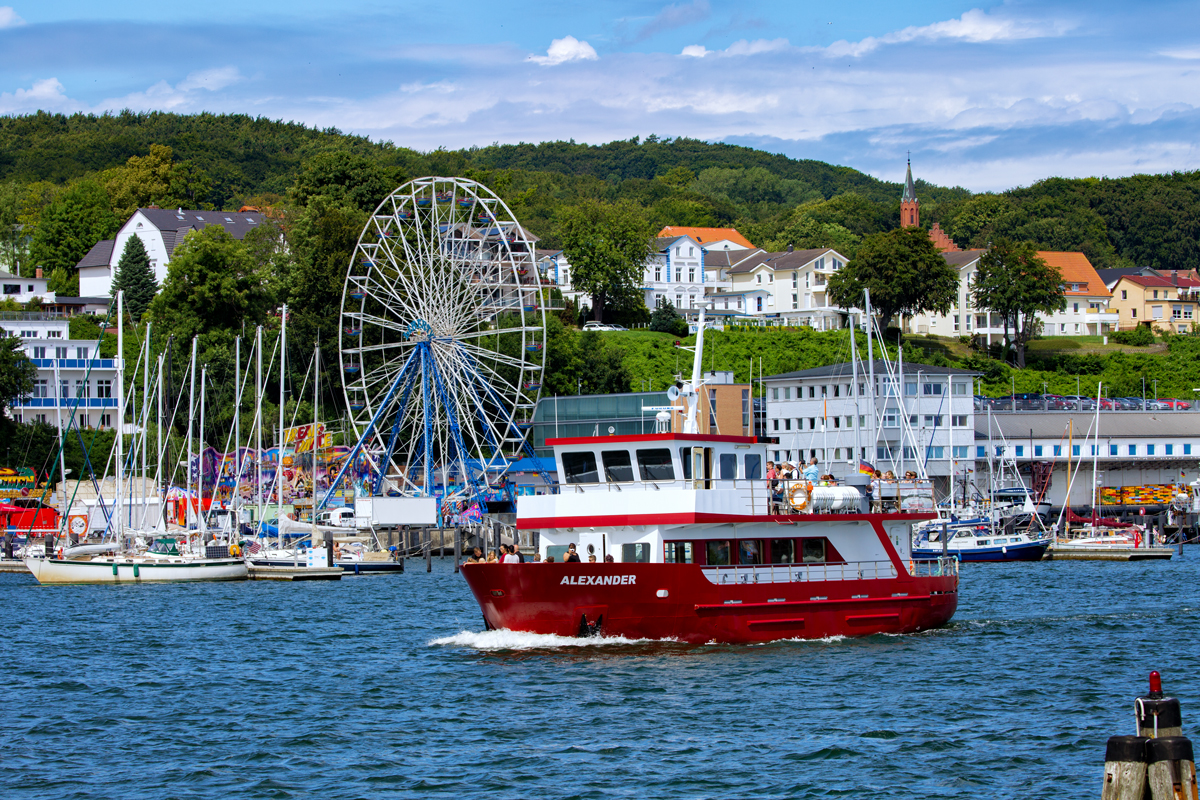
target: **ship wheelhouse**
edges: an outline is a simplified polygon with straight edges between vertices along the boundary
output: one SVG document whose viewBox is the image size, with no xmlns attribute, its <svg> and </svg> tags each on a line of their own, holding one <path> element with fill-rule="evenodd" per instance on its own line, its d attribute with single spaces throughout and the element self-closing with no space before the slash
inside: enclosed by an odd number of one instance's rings
<svg viewBox="0 0 1200 800">
<path fill-rule="evenodd" d="M 664 433 L 640 435 L 549 439 L 559 478 L 558 493 L 518 498 L 518 528 L 536 532 L 541 556 L 559 562 L 573 543 L 584 563 L 593 555 L 597 561 L 685 564 L 702 566 L 710 580 L 788 581 L 818 579 L 849 569 L 890 578 L 899 571 L 899 561 L 909 559 L 911 523 L 929 516 L 904 513 L 869 516 L 864 486 L 800 487 L 812 502 L 799 509 L 787 498 L 788 487 L 771 488 L 766 479 L 766 444 L 753 437 Z"/>
</svg>

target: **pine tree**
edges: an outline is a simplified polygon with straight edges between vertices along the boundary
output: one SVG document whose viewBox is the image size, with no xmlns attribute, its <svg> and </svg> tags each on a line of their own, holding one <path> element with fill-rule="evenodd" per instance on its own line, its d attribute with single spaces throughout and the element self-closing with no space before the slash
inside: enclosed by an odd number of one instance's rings
<svg viewBox="0 0 1200 800">
<path fill-rule="evenodd" d="M 128 318 L 135 323 L 139 321 L 158 291 L 158 287 L 151 269 L 148 254 L 139 236 L 133 235 L 128 238 L 116 270 L 112 284 L 111 295 L 115 298 L 118 291 L 125 291 L 124 311 Z"/>
</svg>

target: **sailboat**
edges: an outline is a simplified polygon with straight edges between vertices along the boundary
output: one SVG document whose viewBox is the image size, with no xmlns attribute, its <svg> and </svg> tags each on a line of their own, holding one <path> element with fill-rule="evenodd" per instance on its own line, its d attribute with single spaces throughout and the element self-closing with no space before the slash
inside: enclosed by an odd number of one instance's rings
<svg viewBox="0 0 1200 800">
<path fill-rule="evenodd" d="M 110 518 L 109 537 L 118 551 L 113 554 L 92 554 L 92 546 L 55 551 L 49 536 L 43 557 L 27 557 L 24 563 L 40 584 L 82 584 L 245 580 L 249 573 L 245 560 L 230 553 L 230 544 L 196 545 L 203 550 L 181 549 L 174 538 L 157 538 L 147 547 L 139 547 L 142 538 L 124 530 L 122 509 L 125 472 L 123 432 L 125 407 L 124 386 L 124 363 L 123 292 L 119 292 L 116 299 L 118 342 L 116 365 L 117 421 L 114 512 Z M 195 344 L 193 340 L 192 380 L 194 386 Z"/>
<path fill-rule="evenodd" d="M 1078 462 L 1073 472 L 1068 459 L 1068 482 L 1067 495 L 1059 520 L 1055 527 L 1062 526 L 1062 534 L 1056 537 L 1045 557 L 1049 559 L 1127 561 L 1158 560 L 1169 560 L 1175 552 L 1171 547 L 1155 547 L 1141 526 L 1100 519 L 1095 511 L 1099 505 L 1098 450 L 1101 405 L 1098 385 L 1095 421 L 1093 425 L 1093 481 L 1093 512 L 1091 518 L 1075 516 L 1070 507 L 1071 489 L 1083 461 Z M 1069 423 L 1069 436 L 1073 437 L 1073 419 Z M 1082 526 L 1072 529 L 1072 522 L 1082 522 Z"/>
</svg>

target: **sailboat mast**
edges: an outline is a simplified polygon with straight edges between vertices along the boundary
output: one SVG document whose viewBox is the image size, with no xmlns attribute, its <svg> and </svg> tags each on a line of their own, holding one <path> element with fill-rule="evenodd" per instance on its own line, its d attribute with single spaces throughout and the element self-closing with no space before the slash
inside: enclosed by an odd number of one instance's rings
<svg viewBox="0 0 1200 800">
<path fill-rule="evenodd" d="M 56 420 L 58 428 L 59 448 L 59 467 L 60 479 L 59 484 L 62 496 L 62 514 L 61 518 L 65 524 L 68 519 L 69 513 L 67 502 L 67 493 L 65 463 L 65 432 L 62 419 L 62 406 L 63 400 L 67 399 L 67 394 L 63 390 L 63 384 L 60 378 L 59 366 L 59 360 L 56 356 L 54 360 L 54 373 L 55 391 L 59 396 L 56 406 Z"/>
<path fill-rule="evenodd" d="M 319 440 L 318 432 L 319 374 L 319 361 L 320 349 L 319 343 L 314 347 L 313 376 L 314 390 L 312 440 L 312 467 L 310 491 L 312 502 L 312 546 L 317 547 L 316 528 L 317 506 L 317 459 Z"/>
<path fill-rule="evenodd" d="M 165 492 L 162 477 L 162 467 L 165 456 L 162 440 L 162 424 L 164 404 L 165 384 L 163 366 L 164 368 L 164 356 L 160 353 L 157 360 L 158 366 L 157 414 L 156 429 L 156 460 L 158 464 L 155 483 L 157 494 L 159 498 L 159 522 L 156 526 L 156 531 L 161 525 L 161 529 L 165 531 Z"/>
<path fill-rule="evenodd" d="M 1097 391 L 1095 428 L 1096 434 L 1092 448 L 1093 462 L 1093 491 L 1094 495 L 1093 506 L 1093 528 L 1097 524 L 1096 520 L 1100 503 L 1100 488 L 1098 480 L 1098 462 L 1100 427 L 1100 414 L 1101 384 L 1098 382 Z"/>
<path fill-rule="evenodd" d="M 287 305 L 283 304 L 281 318 L 280 361 L 278 452 L 275 484 L 277 493 L 277 534 L 278 546 L 282 549 L 283 541 L 283 466 L 284 432 L 285 417 L 284 412 L 286 377 L 286 335 Z"/>
<path fill-rule="evenodd" d="M 116 480 L 114 509 L 115 533 L 119 540 L 121 534 L 121 503 L 123 491 L 124 450 L 123 445 L 124 404 L 123 313 L 123 291 L 117 291 L 117 357 L 115 361 L 117 384 L 116 462 Z"/>
<path fill-rule="evenodd" d="M 256 328 L 256 411 L 255 415 L 256 437 L 255 451 L 256 455 L 256 522 L 261 526 L 263 514 L 262 475 L 262 396 L 263 392 L 262 381 L 262 325 Z"/>
<path fill-rule="evenodd" d="M 186 490 L 188 509 L 190 511 L 193 488 L 192 474 L 193 456 L 193 447 L 195 400 L 197 338 L 193 337 L 190 365 L 190 383 L 187 440 Z M 187 522 L 185 513 L 185 523 Z"/>
<path fill-rule="evenodd" d="M 203 479 L 205 436 L 205 410 L 207 365 L 203 365 L 200 384 L 200 416 L 198 436 L 197 468 L 198 498 L 200 514 L 203 521 L 203 533 L 202 538 L 206 538 L 209 520 L 204 511 L 203 496 Z"/>
<path fill-rule="evenodd" d="M 141 433 L 142 511 L 141 521 L 139 526 L 143 531 L 147 527 L 148 501 L 147 466 L 148 422 L 148 414 L 150 406 L 150 383 L 149 379 L 151 354 L 151 338 L 152 326 L 148 320 L 145 331 L 145 352 L 142 403 L 143 407 Z"/>
<path fill-rule="evenodd" d="M 233 522 L 235 526 L 240 524 L 237 514 L 238 500 L 240 495 L 239 486 L 242 473 L 242 454 L 240 434 L 240 417 L 242 401 L 242 388 L 240 366 L 241 336 L 237 336 L 235 342 L 235 409 L 234 416 L 235 474 L 232 486 L 230 502 L 234 517 Z"/>
</svg>

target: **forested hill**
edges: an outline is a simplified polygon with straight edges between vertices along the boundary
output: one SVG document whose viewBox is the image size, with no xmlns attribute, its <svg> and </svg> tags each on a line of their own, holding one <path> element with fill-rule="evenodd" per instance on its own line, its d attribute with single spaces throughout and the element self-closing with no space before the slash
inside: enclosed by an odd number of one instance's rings
<svg viewBox="0 0 1200 800">
<path fill-rule="evenodd" d="M 473 176 L 495 188 L 546 248 L 558 245 L 557 217 L 562 208 L 586 197 L 611 201 L 626 200 L 639 207 L 651 225 L 736 226 L 754 243 L 768 248 L 833 246 L 852 257 L 863 236 L 898 226 L 900 184 L 878 180 L 853 169 L 730 145 L 652 136 L 598 145 L 554 142 L 421 152 L 344 133 L 243 115 L 124 113 L 103 116 L 39 114 L 0 118 L 0 201 L 5 186 L 22 188 L 20 221 L 35 230 L 41 208 L 66 184 L 117 169 L 149 153 L 151 145 L 168 146 L 177 165 L 171 193 L 154 201 L 229 209 L 247 201 L 285 204 L 307 196 L 296 187 L 315 160 L 337 152 L 350 157 L 316 171 L 317 178 L 346 184 L 364 208 L 407 178 L 429 174 Z M 924 226 L 937 222 L 963 247 L 980 247 L 999 236 L 1033 242 L 1045 250 L 1082 250 L 1097 267 L 1136 266 L 1183 269 L 1200 268 L 1200 171 L 1110 179 L 1050 179 L 998 194 L 978 194 L 916 181 Z"/>
</svg>

